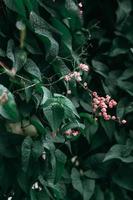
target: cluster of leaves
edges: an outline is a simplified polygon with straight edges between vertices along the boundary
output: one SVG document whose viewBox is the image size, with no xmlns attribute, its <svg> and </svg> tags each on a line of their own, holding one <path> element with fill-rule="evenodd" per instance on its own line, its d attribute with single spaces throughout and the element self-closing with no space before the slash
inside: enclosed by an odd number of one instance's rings
<svg viewBox="0 0 133 200">
<path fill-rule="evenodd" d="M 126 200 L 131 200 L 133 188 L 133 179 L 131 175 L 133 168 L 133 133 L 132 120 L 133 104 L 132 100 L 133 92 L 133 86 L 132 79 L 133 73 L 132 62 L 133 58 L 132 39 L 132 22 L 133 18 L 132 13 L 133 4 L 131 0 L 111 1 L 102 1 L 83 0 L 83 15 L 79 12 L 78 0 L 4 0 L 0 4 L 0 98 L 6 90 L 7 100 L 5 103 L 0 103 L 0 195 L 0 199 L 29 200 L 40 200 L 44 199 L 49 200 L 53 199 L 58 200 L 74 200 L 78 199 L 89 200 L 117 200 L 121 199 Z M 92 115 L 92 102 L 90 93 L 74 80 L 69 83 L 65 82 L 63 77 L 72 71 L 74 71 L 81 62 L 90 64 L 90 74 L 83 73 L 83 82 L 87 82 L 89 89 L 96 91 L 103 96 L 108 94 L 118 101 L 118 105 L 116 111 L 117 117 L 126 118 L 129 124 L 123 126 L 112 121 L 105 121 L 99 118 L 97 122 Z M 80 135 L 69 137 L 64 134 L 67 129 L 79 130 Z M 71 90 L 72 94 L 68 96 L 67 89 Z"/>
</svg>

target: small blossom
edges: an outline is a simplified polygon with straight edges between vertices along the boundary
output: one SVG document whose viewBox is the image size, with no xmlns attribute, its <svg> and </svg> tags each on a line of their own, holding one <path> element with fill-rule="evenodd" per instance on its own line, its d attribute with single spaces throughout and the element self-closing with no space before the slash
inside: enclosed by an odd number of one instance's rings
<svg viewBox="0 0 133 200">
<path fill-rule="evenodd" d="M 75 163 L 75 167 L 76 165 L 78 168 L 79 164 L 79 162 L 78 159 Z"/>
<path fill-rule="evenodd" d="M 71 90 L 67 90 L 67 94 L 71 94 L 72 93 Z"/>
<path fill-rule="evenodd" d="M 112 116 L 112 120 L 116 120 L 116 116 Z"/>
<path fill-rule="evenodd" d="M 98 108 L 98 105 L 95 104 L 93 107 L 96 109 Z"/>
<path fill-rule="evenodd" d="M 72 134 L 73 136 L 77 136 L 79 133 L 79 131 L 73 131 Z"/>
<path fill-rule="evenodd" d="M 71 130 L 73 129 L 67 129 L 69 130 L 65 131 L 65 135 L 70 136 L 77 136 L 79 133 L 79 131 Z"/>
<path fill-rule="evenodd" d="M 87 87 L 87 82 L 84 82 L 83 86 L 84 84 L 84 87 Z"/>
<path fill-rule="evenodd" d="M 101 109 L 102 112 L 106 112 L 107 111 L 105 107 Z"/>
<path fill-rule="evenodd" d="M 97 97 L 97 92 L 93 92 L 92 95 L 95 97 Z"/>
<path fill-rule="evenodd" d="M 80 69 L 86 72 L 90 71 L 89 70 L 89 66 L 85 64 L 81 63 L 79 66 Z"/>
<path fill-rule="evenodd" d="M 70 81 L 71 79 L 72 78 L 68 75 L 65 75 L 64 80 L 66 81 Z"/>
<path fill-rule="evenodd" d="M 76 77 L 76 79 L 78 82 L 82 81 L 82 80 L 81 76 L 77 76 L 79 77 Z"/>
<path fill-rule="evenodd" d="M 83 6 L 81 1 L 78 5 L 81 9 Z"/>
<path fill-rule="evenodd" d="M 75 163 L 76 159 L 77 161 L 77 156 L 75 156 L 71 158 L 71 162 L 74 163 Z"/>
<path fill-rule="evenodd" d="M 80 8 L 80 15 L 84 14 L 83 13 L 83 12 Z"/>
<path fill-rule="evenodd" d="M 126 124 L 128 122 L 126 120 L 122 120 L 121 122 L 122 124 Z"/>
<path fill-rule="evenodd" d="M 102 112 L 99 112 L 99 116 L 102 116 Z"/>
<path fill-rule="evenodd" d="M 42 154 L 42 156 L 41 156 L 43 160 L 46 160 L 46 153 L 45 150 Z"/>
<path fill-rule="evenodd" d="M 69 136 L 70 135 L 72 134 L 72 130 L 71 129 L 67 129 L 69 130 L 65 131 L 65 134 Z"/>
</svg>

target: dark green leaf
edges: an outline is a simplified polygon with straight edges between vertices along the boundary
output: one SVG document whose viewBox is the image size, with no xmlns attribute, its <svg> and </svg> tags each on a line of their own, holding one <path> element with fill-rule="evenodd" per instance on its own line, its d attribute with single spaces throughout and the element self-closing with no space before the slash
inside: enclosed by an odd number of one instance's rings
<svg viewBox="0 0 133 200">
<path fill-rule="evenodd" d="M 72 168 L 71 175 L 72 182 L 73 188 L 77 190 L 82 196 L 83 194 L 83 187 L 82 182 L 80 178 L 80 174 L 78 170 L 76 168 Z"/>
</svg>

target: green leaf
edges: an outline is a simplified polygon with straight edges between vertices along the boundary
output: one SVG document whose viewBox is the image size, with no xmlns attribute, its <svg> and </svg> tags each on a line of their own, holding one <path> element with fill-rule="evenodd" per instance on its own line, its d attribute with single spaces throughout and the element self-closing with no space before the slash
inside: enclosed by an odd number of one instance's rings
<svg viewBox="0 0 133 200">
<path fill-rule="evenodd" d="M 120 24 L 123 23 L 125 18 L 128 17 L 129 14 L 132 10 L 132 5 L 131 1 L 126 1 L 126 2 L 122 0 L 123 1 L 118 1 L 118 8 L 116 12 L 117 18 L 117 26 L 119 27 Z"/>
<path fill-rule="evenodd" d="M 57 183 L 59 181 L 63 173 L 66 161 L 67 157 L 66 156 L 63 152 L 58 149 L 55 151 L 56 163 L 56 168 L 55 183 Z"/>
<path fill-rule="evenodd" d="M 73 1 L 66 0 L 65 3 L 66 13 L 63 6 L 62 9 L 62 11 L 61 9 L 63 15 L 66 14 L 66 17 L 69 17 L 69 20 L 70 28 L 74 31 L 78 29 L 78 31 L 81 27 L 82 23 L 81 18 L 79 12 L 79 10 L 77 4 Z"/>
<path fill-rule="evenodd" d="M 127 79 L 129 79 L 133 77 L 133 68 L 129 68 L 125 70 L 119 78 L 119 80 L 123 81 Z"/>
<path fill-rule="evenodd" d="M 42 134 L 46 133 L 46 131 L 43 125 L 39 119 L 35 116 L 34 115 L 31 119 L 31 124 L 33 124 L 36 128 L 39 133 Z"/>
<path fill-rule="evenodd" d="M 68 98 L 62 95 L 58 94 L 54 94 L 54 95 L 58 100 L 58 101 L 64 108 L 66 117 L 71 118 L 71 115 L 73 114 L 78 117 L 79 117 L 79 116 L 74 105 L 73 104 Z"/>
<path fill-rule="evenodd" d="M 22 154 L 22 168 L 24 172 L 26 172 L 28 168 L 31 154 L 31 150 L 33 142 L 34 141 L 30 138 L 32 137 L 27 136 L 24 140 L 22 144 L 22 150 L 21 148 Z"/>
<path fill-rule="evenodd" d="M 83 200 L 90 200 L 94 192 L 95 188 L 95 180 L 88 179 L 84 179 L 83 182 Z"/>
<path fill-rule="evenodd" d="M 5 51 L 4 50 L 0 48 L 0 57 L 5 57 L 6 55 Z"/>
<path fill-rule="evenodd" d="M 110 140 L 112 139 L 115 129 L 115 122 L 113 121 L 106 121 L 103 119 L 100 120 L 100 121 L 103 128 L 104 128 L 105 132 Z"/>
<path fill-rule="evenodd" d="M 118 80 L 117 84 L 118 82 L 118 87 L 119 87 L 123 90 L 128 93 L 132 96 L 133 96 L 133 83 L 128 81 L 124 81 Z"/>
<path fill-rule="evenodd" d="M 5 103 L 1 104 L 0 105 L 0 115 L 3 117 L 12 121 L 18 121 L 19 119 L 19 115 L 16 104 L 14 98 L 14 97 L 10 91 L 5 87 L 2 85 L 0 85 L 0 96 L 2 96 L 5 91 L 5 94 L 7 94 L 7 101 Z"/>
<path fill-rule="evenodd" d="M 14 41 L 12 39 L 8 41 L 7 46 L 6 54 L 9 59 L 13 61 L 11 62 L 15 62 L 15 55 L 14 57 L 15 46 Z"/>
<path fill-rule="evenodd" d="M 104 200 L 104 194 L 102 190 L 101 190 L 99 186 L 96 186 L 95 188 L 94 195 L 94 199 L 97 200 Z"/>
<path fill-rule="evenodd" d="M 1 131 L 0 138 L 0 155 L 4 157 L 10 158 L 14 158 L 17 157 L 18 153 L 17 155 L 16 145 L 15 147 L 14 143 L 19 143 L 22 138 L 21 139 L 17 137 L 19 136 L 16 137 L 16 135 L 14 136 L 9 133 L 2 133 L 2 129 Z"/>
<path fill-rule="evenodd" d="M 93 118 L 93 116 L 87 113 L 80 113 L 80 118 L 81 116 L 84 120 L 85 128 L 84 134 L 88 141 L 90 143 L 93 137 L 96 133 L 98 129 L 98 125 L 97 121 Z"/>
<path fill-rule="evenodd" d="M 41 91 L 42 95 L 42 99 L 40 104 L 42 105 L 45 104 L 45 103 L 48 99 L 52 97 L 52 96 L 51 92 L 46 88 L 47 87 L 41 86 L 39 90 Z"/>
<path fill-rule="evenodd" d="M 118 117 L 122 119 L 122 117 L 123 117 L 125 113 L 125 109 L 126 109 L 128 103 L 126 98 L 121 99 L 119 102 L 118 102 L 116 110 L 117 116 Z"/>
<path fill-rule="evenodd" d="M 98 179 L 100 177 L 98 175 L 94 170 L 90 169 L 84 172 L 84 176 L 85 176 L 91 179 Z"/>
<path fill-rule="evenodd" d="M 51 33 L 48 29 L 48 23 L 43 19 L 35 13 L 32 11 L 30 14 L 30 21 L 31 25 L 35 32 L 36 33 L 40 36 L 41 36 L 40 38 L 42 41 L 45 47 L 46 51 L 46 58 L 48 62 L 49 60 L 51 63 L 51 59 L 52 60 L 58 55 L 59 47 L 58 43 L 56 41 L 53 37 Z"/>
<path fill-rule="evenodd" d="M 30 194 L 31 200 L 50 200 L 49 196 L 48 195 L 45 190 L 40 191 L 34 190 L 31 189 Z"/>
<path fill-rule="evenodd" d="M 44 148 L 41 141 L 37 140 L 38 141 L 34 141 L 32 145 L 32 151 L 31 149 L 32 156 L 34 160 L 38 160 L 43 153 L 44 149 Z"/>
<path fill-rule="evenodd" d="M 63 126 L 61 130 L 63 132 L 69 129 L 73 129 L 77 128 L 81 130 L 84 130 L 85 126 L 84 124 L 80 123 L 77 121 L 74 122 L 76 123 L 70 122 L 68 123 Z"/>
<path fill-rule="evenodd" d="M 115 144 L 117 145 L 112 146 L 108 153 L 106 154 L 104 159 L 103 162 L 115 159 L 118 159 L 122 161 L 123 162 L 128 163 L 132 163 L 133 161 L 133 156 L 129 155 L 131 154 L 131 150 L 133 150 L 131 148 L 125 145 Z"/>
<path fill-rule="evenodd" d="M 77 190 L 82 196 L 83 194 L 83 187 L 82 182 L 80 178 L 80 174 L 78 170 L 76 168 L 72 168 L 71 175 L 72 182 L 73 188 Z"/>
<path fill-rule="evenodd" d="M 27 55 L 26 51 L 25 51 L 21 49 L 17 49 L 16 51 L 15 49 L 15 55 L 14 53 L 15 59 L 15 63 L 14 61 L 13 65 L 16 69 L 18 71 L 23 67 L 27 60 Z"/>
<path fill-rule="evenodd" d="M 108 67 L 103 63 L 99 61 L 95 60 L 92 60 L 92 63 L 94 71 L 106 78 L 109 71 Z"/>
<path fill-rule="evenodd" d="M 123 166 L 119 167 L 119 169 L 115 171 L 114 175 L 112 177 L 113 182 L 119 186 L 127 190 L 133 191 L 133 186 L 132 188 L 133 184 L 133 176 L 131 176 L 131 173 L 133 169 L 132 166 L 131 166 L 125 165 L 127 166 Z"/>
<path fill-rule="evenodd" d="M 25 9 L 24 6 L 23 1 L 19 0 L 4 0 L 4 2 L 8 8 L 12 10 L 13 11 L 17 12 L 18 14 L 24 16 L 22 17 L 26 17 Z"/>
<path fill-rule="evenodd" d="M 46 118 L 50 124 L 51 127 L 53 132 L 56 132 L 57 130 L 60 126 L 64 117 L 64 110 L 62 106 L 62 104 L 61 106 L 58 102 L 54 102 L 54 99 L 53 98 L 53 102 L 52 102 L 47 106 L 45 105 L 44 109 L 43 107 L 43 111 L 44 113 Z M 49 100 L 48 99 L 46 103 L 48 103 Z"/>
<path fill-rule="evenodd" d="M 53 24 L 56 29 L 57 27 L 57 30 L 59 30 L 61 34 L 61 46 L 64 56 L 73 55 L 74 57 L 74 53 L 72 49 L 72 37 L 70 32 L 68 28 L 56 18 L 53 18 L 52 20 L 52 24 Z"/>
<path fill-rule="evenodd" d="M 113 41 L 112 47 L 110 51 L 109 56 L 113 56 L 111 57 L 117 56 L 121 54 L 126 54 L 129 50 L 129 45 L 130 47 L 128 40 L 124 39 L 126 38 L 117 37 L 119 38 L 115 38 Z"/>
<path fill-rule="evenodd" d="M 27 61 L 24 67 L 25 71 L 26 71 L 34 77 L 41 81 L 41 73 L 39 68 L 36 64 L 35 62 L 30 59 L 27 59 Z"/>
</svg>

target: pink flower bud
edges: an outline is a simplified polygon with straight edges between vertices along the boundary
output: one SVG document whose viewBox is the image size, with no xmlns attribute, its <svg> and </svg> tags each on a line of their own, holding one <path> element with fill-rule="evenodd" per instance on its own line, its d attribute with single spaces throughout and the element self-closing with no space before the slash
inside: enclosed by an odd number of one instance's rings
<svg viewBox="0 0 133 200">
<path fill-rule="evenodd" d="M 112 120 L 116 120 L 116 116 L 112 116 Z"/>
<path fill-rule="evenodd" d="M 102 108 L 101 110 L 102 112 L 106 112 L 106 108 Z"/>
<path fill-rule="evenodd" d="M 96 112 L 96 110 L 97 109 L 93 108 L 93 112 Z"/>
<path fill-rule="evenodd" d="M 109 108 L 113 108 L 113 105 L 111 101 L 109 103 Z"/>
<path fill-rule="evenodd" d="M 95 103 L 93 107 L 96 109 L 98 108 L 98 107 Z"/>
<path fill-rule="evenodd" d="M 99 116 L 102 116 L 102 114 L 103 113 L 99 112 Z"/>
<path fill-rule="evenodd" d="M 93 92 L 92 95 L 95 97 L 97 97 L 97 92 Z"/>
<path fill-rule="evenodd" d="M 70 134 L 71 136 L 72 130 L 71 129 L 67 129 L 69 130 L 65 131 L 65 134 L 69 136 Z"/>
</svg>

